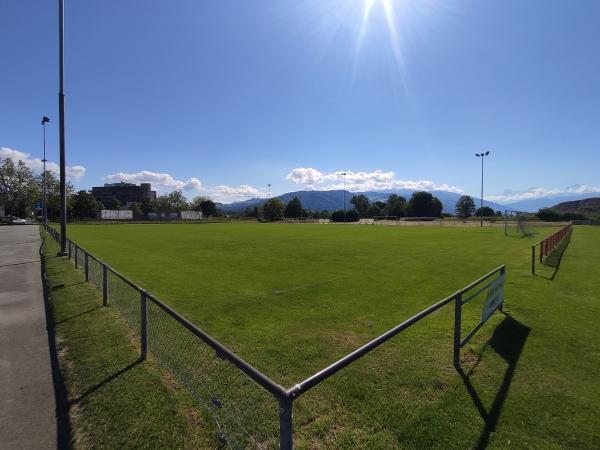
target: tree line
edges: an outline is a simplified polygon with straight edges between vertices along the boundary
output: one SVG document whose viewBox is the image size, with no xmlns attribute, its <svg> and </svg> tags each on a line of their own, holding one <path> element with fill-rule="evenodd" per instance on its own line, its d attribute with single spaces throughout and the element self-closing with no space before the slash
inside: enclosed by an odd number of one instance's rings
<svg viewBox="0 0 600 450">
<path fill-rule="evenodd" d="M 0 204 L 5 205 L 5 214 L 22 218 L 29 217 L 39 209 L 43 200 L 43 187 L 44 173 L 35 175 L 32 170 L 25 165 L 23 161 L 16 162 L 7 158 L 0 160 Z M 154 200 L 146 199 L 142 202 L 136 202 L 129 205 L 129 209 L 132 210 L 134 218 L 147 217 L 150 213 L 163 214 L 179 213 L 188 210 L 201 211 L 204 217 L 218 216 L 222 213 L 215 203 L 209 197 L 199 196 L 189 202 L 180 190 L 159 196 Z M 96 199 L 91 193 L 85 190 L 75 191 L 71 183 L 67 181 L 67 217 L 84 219 L 96 217 L 97 211 L 104 209 L 118 209 L 122 206 L 116 198 L 109 200 L 104 204 Z M 46 171 L 45 176 L 48 219 L 53 220 L 60 218 L 60 186 L 58 177 L 52 171 Z"/>
<path fill-rule="evenodd" d="M 266 201 L 263 205 L 247 208 L 245 213 L 247 217 L 264 217 L 265 220 L 274 221 L 290 218 L 295 219 L 300 218 L 329 219 L 335 222 L 355 222 L 362 218 L 372 218 L 376 216 L 393 216 L 398 218 L 407 216 L 414 217 L 442 217 L 442 204 L 440 200 L 429 192 L 418 191 L 413 193 L 408 201 L 402 196 L 391 193 L 385 201 L 377 201 L 371 202 L 365 194 L 353 195 L 350 200 L 352 207 L 346 210 L 340 209 L 330 213 L 326 211 L 314 211 L 303 207 L 299 197 L 294 197 L 286 204 L 279 198 L 273 198 Z"/>
</svg>

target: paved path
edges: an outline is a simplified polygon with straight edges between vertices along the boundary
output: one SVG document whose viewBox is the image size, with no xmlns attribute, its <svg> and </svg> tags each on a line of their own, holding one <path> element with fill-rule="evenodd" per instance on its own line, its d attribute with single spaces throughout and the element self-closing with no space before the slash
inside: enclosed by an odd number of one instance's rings
<svg viewBox="0 0 600 450">
<path fill-rule="evenodd" d="M 41 242 L 38 226 L 24 225 L 20 226 L 0 226 L 0 450 L 55 449 L 57 445 L 54 390 L 52 377 L 42 284 L 41 279 L 39 250 Z"/>
</svg>

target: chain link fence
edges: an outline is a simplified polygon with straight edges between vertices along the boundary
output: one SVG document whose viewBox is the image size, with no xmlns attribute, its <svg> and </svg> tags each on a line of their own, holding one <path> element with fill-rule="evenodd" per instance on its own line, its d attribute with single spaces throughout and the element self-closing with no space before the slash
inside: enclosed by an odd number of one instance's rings
<svg viewBox="0 0 600 450">
<path fill-rule="evenodd" d="M 165 304 L 68 239 L 68 257 L 73 259 L 76 267 L 83 270 L 87 280 L 102 291 L 104 305 L 112 304 L 118 309 L 133 334 L 139 338 L 141 358 L 146 360 L 148 349 L 178 381 L 189 390 L 197 401 L 213 420 L 217 437 L 223 446 L 234 449 L 267 449 L 278 448 L 288 450 L 293 448 L 293 401 L 309 390 L 411 326 L 448 304 L 454 304 L 453 362 L 455 366 L 460 367 L 460 350 L 487 321 L 494 311 L 502 308 L 505 265 L 500 266 L 462 289 L 425 309 L 288 390 L 283 388 Z M 463 338 L 461 321 L 463 305 L 479 295 L 488 292 L 482 320 Z M 58 242 L 61 236 L 54 228 L 46 227 L 46 231 Z"/>
</svg>

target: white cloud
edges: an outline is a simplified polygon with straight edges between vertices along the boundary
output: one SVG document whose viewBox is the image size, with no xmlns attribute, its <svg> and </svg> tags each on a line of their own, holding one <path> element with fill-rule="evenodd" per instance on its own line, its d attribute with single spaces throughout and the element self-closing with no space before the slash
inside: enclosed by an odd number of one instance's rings
<svg viewBox="0 0 600 450">
<path fill-rule="evenodd" d="M 0 148 L 0 157 L 13 160 L 14 162 L 23 161 L 26 166 L 37 173 L 41 173 L 43 170 L 43 161 L 38 158 L 30 158 L 30 154 L 20 151 L 4 147 Z M 67 177 L 70 179 L 78 180 L 84 176 L 86 171 L 86 167 L 79 165 L 67 166 L 66 171 Z M 59 165 L 54 162 L 46 162 L 46 168 L 47 170 L 57 174 L 59 173 Z"/>
<path fill-rule="evenodd" d="M 189 178 L 185 181 L 176 179 L 171 175 L 167 173 L 159 173 L 148 171 L 140 171 L 142 172 L 132 173 L 119 172 L 103 177 L 104 181 L 108 183 L 112 183 L 125 182 L 138 184 L 143 183 L 151 183 L 152 187 L 160 193 L 167 193 L 175 190 L 190 191 L 194 191 L 199 194 L 210 196 L 214 201 L 227 203 L 255 198 L 263 198 L 267 197 L 267 191 L 259 189 L 249 185 L 242 185 L 235 187 L 224 185 L 219 185 L 212 187 L 205 187 L 201 181 L 197 178 Z"/>
<path fill-rule="evenodd" d="M 509 203 L 524 200 L 555 197 L 571 195 L 600 193 L 600 187 L 596 187 L 587 185 L 574 185 L 561 189 L 548 189 L 537 187 L 532 188 L 526 191 L 521 191 L 517 192 L 509 190 L 505 190 L 502 194 L 487 197 L 488 200 L 500 202 Z"/>
<path fill-rule="evenodd" d="M 352 191 L 386 190 L 391 189 L 405 189 L 431 191 L 438 190 L 459 193 L 464 192 L 457 187 L 445 184 L 437 185 L 433 182 L 428 180 L 406 181 L 397 179 L 393 171 L 384 172 L 380 170 L 376 170 L 372 172 L 362 172 L 345 171 L 345 186 L 347 190 Z M 294 168 L 286 177 L 286 179 L 295 183 L 303 185 L 310 189 L 314 189 L 331 190 L 344 188 L 344 171 L 338 171 L 330 173 L 323 173 L 313 168 Z"/>
<path fill-rule="evenodd" d="M 108 183 L 126 182 L 138 184 L 143 183 L 151 183 L 153 188 L 160 192 L 166 192 L 176 190 L 184 190 L 188 191 L 192 190 L 199 191 L 203 191 L 203 186 L 200 180 L 196 178 L 190 178 L 185 181 L 179 180 L 166 173 L 159 173 L 148 171 L 142 171 L 135 173 L 130 173 L 118 172 L 114 174 L 108 175 L 102 178 Z"/>
<path fill-rule="evenodd" d="M 268 196 L 268 192 L 248 185 L 241 185 L 238 187 L 233 187 L 225 185 L 219 185 L 207 190 L 207 192 L 215 201 L 220 202 L 227 203 L 246 200 L 252 198 L 264 198 Z"/>
</svg>

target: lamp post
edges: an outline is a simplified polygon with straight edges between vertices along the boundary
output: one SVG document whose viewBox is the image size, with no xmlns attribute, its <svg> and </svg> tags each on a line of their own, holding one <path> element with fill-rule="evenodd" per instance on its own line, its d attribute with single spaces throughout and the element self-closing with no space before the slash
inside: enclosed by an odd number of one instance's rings
<svg viewBox="0 0 600 450">
<path fill-rule="evenodd" d="M 57 256 L 67 256 L 66 245 L 67 232 L 66 227 L 67 206 L 66 189 L 66 168 L 65 145 L 65 113 L 64 90 L 64 0 L 58 0 L 59 4 L 59 128 L 60 150 L 60 200 L 61 222 L 61 228 L 60 251 Z"/>
<path fill-rule="evenodd" d="M 484 152 L 476 154 L 477 157 L 481 158 L 481 187 L 480 208 L 480 226 L 483 227 L 483 196 L 484 176 L 484 172 L 483 165 L 484 157 L 489 155 L 489 151 Z"/>
<path fill-rule="evenodd" d="M 41 123 L 43 127 L 43 160 L 42 158 L 43 166 L 42 185 L 43 185 L 42 208 L 43 222 L 46 228 L 48 224 L 47 219 L 47 202 L 46 179 L 46 161 L 47 163 L 46 154 L 46 129 L 45 125 L 51 121 L 47 116 L 43 116 Z"/>
<path fill-rule="evenodd" d="M 347 174 L 346 172 L 342 172 L 343 180 L 343 201 L 344 219 L 344 223 L 346 223 L 346 195 L 345 178 Z"/>
<path fill-rule="evenodd" d="M 271 184 L 266 185 L 268 186 L 268 197 L 270 200 L 271 196 Z"/>
</svg>

